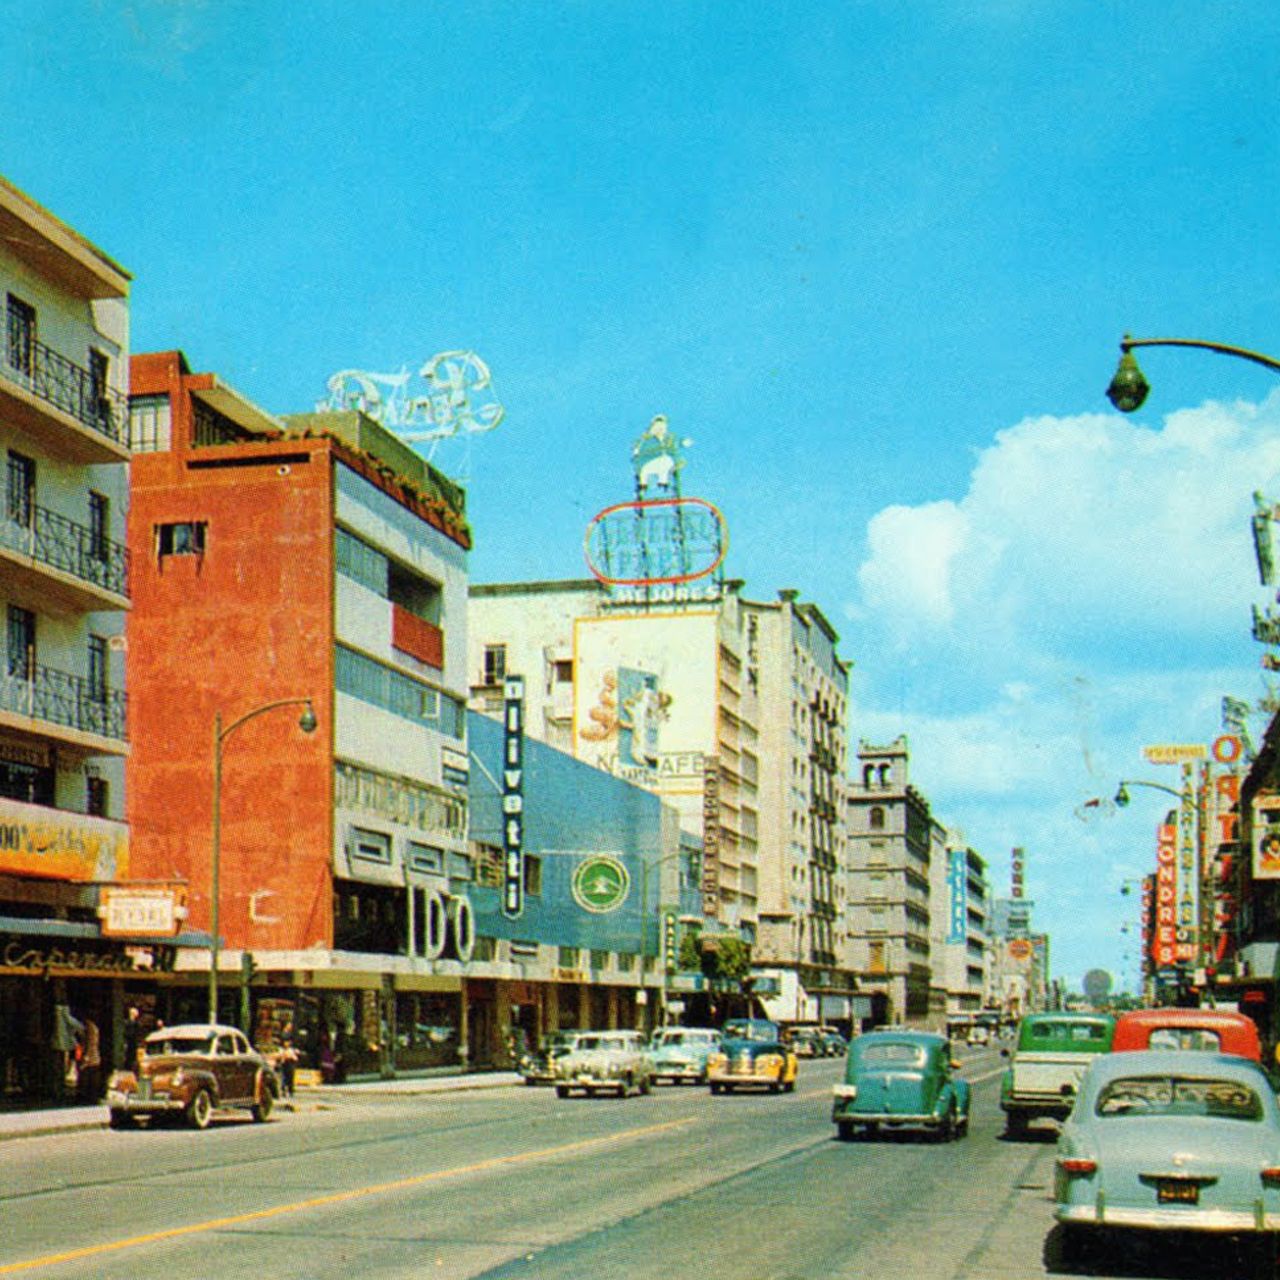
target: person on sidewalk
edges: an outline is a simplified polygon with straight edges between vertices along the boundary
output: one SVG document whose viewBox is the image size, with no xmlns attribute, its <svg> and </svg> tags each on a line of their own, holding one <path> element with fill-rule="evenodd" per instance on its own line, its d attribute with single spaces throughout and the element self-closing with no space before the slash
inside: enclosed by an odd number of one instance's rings
<svg viewBox="0 0 1280 1280">
<path fill-rule="evenodd" d="M 285 1022 L 279 1034 L 279 1050 L 277 1058 L 280 1073 L 282 1097 L 289 1099 L 294 1098 L 296 1068 L 298 1059 L 292 1021 Z"/>
<path fill-rule="evenodd" d="M 79 1065 L 78 1094 L 80 1101 L 91 1104 L 101 1102 L 103 1091 L 101 1047 L 101 1037 L 99 1027 L 93 1019 L 87 1017 L 83 1020 L 82 1051 Z"/>
</svg>

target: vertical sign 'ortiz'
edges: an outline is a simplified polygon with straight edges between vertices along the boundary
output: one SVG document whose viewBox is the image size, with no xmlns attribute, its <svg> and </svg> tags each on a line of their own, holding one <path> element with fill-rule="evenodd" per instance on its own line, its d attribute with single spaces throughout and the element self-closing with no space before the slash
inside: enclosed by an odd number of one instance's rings
<svg viewBox="0 0 1280 1280">
<path fill-rule="evenodd" d="M 504 681 L 504 749 L 502 794 L 504 861 L 503 914 L 511 919 L 522 915 L 524 886 L 523 859 L 523 678 L 509 674 Z"/>
</svg>

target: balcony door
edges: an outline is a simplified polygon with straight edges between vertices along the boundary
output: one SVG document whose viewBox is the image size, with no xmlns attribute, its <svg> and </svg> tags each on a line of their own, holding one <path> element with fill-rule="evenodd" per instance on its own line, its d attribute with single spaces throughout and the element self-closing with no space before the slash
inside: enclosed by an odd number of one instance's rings
<svg viewBox="0 0 1280 1280">
<path fill-rule="evenodd" d="M 7 300 L 7 362 L 11 369 L 29 378 L 34 377 L 35 369 L 35 352 L 37 336 L 35 308 L 10 293 Z"/>
<path fill-rule="evenodd" d="M 11 449 L 8 454 L 7 471 L 7 517 L 10 522 L 29 530 L 33 524 L 35 505 L 36 477 L 36 465 L 35 460 Z"/>
</svg>

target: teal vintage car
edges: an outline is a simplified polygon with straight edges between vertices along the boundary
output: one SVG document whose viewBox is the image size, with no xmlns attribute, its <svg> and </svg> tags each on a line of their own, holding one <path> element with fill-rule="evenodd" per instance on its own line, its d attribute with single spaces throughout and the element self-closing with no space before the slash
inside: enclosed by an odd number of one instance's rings
<svg viewBox="0 0 1280 1280">
<path fill-rule="evenodd" d="M 1028 1015 L 1021 1020 L 1010 1067 L 1002 1074 L 1000 1106 L 1005 1113 L 1007 1133 L 1012 1138 L 1023 1138 L 1031 1121 L 1041 1116 L 1061 1120 L 1070 1113 L 1081 1078 L 1094 1058 L 1111 1050 L 1116 1020 L 1109 1015 L 1063 1011 Z"/>
<path fill-rule="evenodd" d="M 1059 1135 L 1055 1167 L 1057 1251 L 1073 1270 L 1103 1231 L 1205 1233 L 1255 1238 L 1266 1275 L 1273 1275 L 1275 1242 L 1280 1231 L 1280 1106 L 1264 1070 L 1249 1059 L 1194 1050 L 1143 1050 L 1096 1057 L 1081 1081 L 1076 1102 Z"/>
<path fill-rule="evenodd" d="M 959 1064 L 953 1060 L 950 1043 L 943 1035 L 903 1030 L 885 1030 L 865 1033 L 852 1041 L 846 1061 L 844 1082 L 835 1084 L 832 1117 L 840 1138 L 848 1141 L 863 1131 L 874 1133 L 882 1129 L 917 1128 L 930 1132 L 944 1142 L 968 1133 L 971 1094 L 969 1083 L 956 1074 Z"/>
<path fill-rule="evenodd" d="M 652 1066 L 652 1077 L 655 1083 L 666 1081 L 675 1084 L 686 1083 L 702 1084 L 708 1080 L 708 1059 L 720 1046 L 720 1032 L 710 1028 L 688 1027 L 666 1027 L 654 1032 L 645 1052 Z"/>
</svg>

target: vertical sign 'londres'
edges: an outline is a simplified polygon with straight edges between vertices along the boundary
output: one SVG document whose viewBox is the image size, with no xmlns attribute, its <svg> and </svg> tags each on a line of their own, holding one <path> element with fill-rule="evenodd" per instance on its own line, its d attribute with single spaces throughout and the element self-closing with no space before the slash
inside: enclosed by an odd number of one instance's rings
<svg viewBox="0 0 1280 1280">
<path fill-rule="evenodd" d="M 508 675 L 504 682 L 504 752 L 502 797 L 503 817 L 504 867 L 503 913 L 510 918 L 520 917 L 523 909 L 523 677 Z"/>
</svg>

